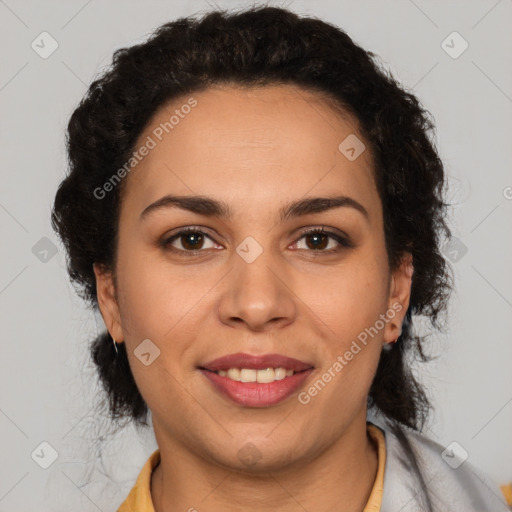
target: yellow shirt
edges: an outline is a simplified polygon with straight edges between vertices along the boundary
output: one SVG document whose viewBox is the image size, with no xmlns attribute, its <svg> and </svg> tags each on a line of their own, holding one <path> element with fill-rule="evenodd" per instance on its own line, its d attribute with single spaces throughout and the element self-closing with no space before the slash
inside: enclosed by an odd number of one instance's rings
<svg viewBox="0 0 512 512">
<path fill-rule="evenodd" d="M 159 448 L 151 454 L 143 467 L 134 486 L 125 500 L 119 508 L 117 512 L 154 512 L 154 509 L 151 496 L 151 476 L 153 469 L 157 466 L 160 461 L 160 455 Z M 377 427 L 372 424 L 368 423 L 367 430 L 370 437 L 376 445 L 378 454 L 378 466 L 376 478 L 368 501 L 363 512 L 379 512 L 382 500 L 386 454 L 385 438 L 383 432 Z"/>
</svg>

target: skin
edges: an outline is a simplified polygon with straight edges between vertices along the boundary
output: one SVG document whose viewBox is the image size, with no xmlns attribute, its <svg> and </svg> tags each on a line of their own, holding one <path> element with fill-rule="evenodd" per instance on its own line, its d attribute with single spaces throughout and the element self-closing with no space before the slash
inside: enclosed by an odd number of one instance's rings
<svg viewBox="0 0 512 512">
<path fill-rule="evenodd" d="M 120 217 L 116 276 L 95 266 L 99 308 L 114 340 L 125 343 L 135 380 L 150 409 L 162 463 L 152 473 L 152 498 L 156 512 L 195 509 L 203 511 L 294 511 L 363 510 L 374 483 L 378 463 L 376 450 L 366 433 L 366 400 L 384 343 L 397 339 L 409 304 L 412 269 L 410 254 L 405 255 L 402 266 L 391 273 L 386 255 L 381 202 L 372 176 L 373 162 L 369 147 L 354 161 L 349 161 L 337 147 L 351 133 L 364 141 L 355 119 L 336 110 L 317 93 L 285 85 L 246 89 L 227 85 L 192 94 L 198 104 L 144 159 L 125 180 Z M 316 369 L 299 391 L 304 391 L 345 353 L 357 336 L 396 304 L 402 308 L 306 406 L 298 402 L 297 393 L 277 405 L 265 408 L 243 407 L 218 394 L 196 367 L 218 357 L 236 352 L 283 354 L 313 364 Z M 177 208 L 160 209 L 139 220 L 140 214 L 149 204 L 170 193 L 177 195 L 202 195 L 226 202 L 235 214 L 232 219 L 209 217 Z M 280 221 L 277 214 L 281 206 L 301 198 L 347 195 L 366 207 L 368 217 L 348 206 Z M 187 226 L 197 226 L 206 233 L 198 255 L 186 256 L 188 237 L 179 237 L 171 244 L 179 254 L 157 244 Z M 306 228 L 322 228 L 346 233 L 355 246 L 347 249 L 331 238 L 320 238 L 324 248 L 315 251 L 314 238 L 301 236 Z M 161 107 L 142 134 L 136 147 L 191 96 L 187 96 Z M 133 352 L 148 337 L 160 349 L 160 356 L 149 366 L 142 365 Z M 264 251 L 249 264 L 235 250 L 247 236 L 252 236 Z M 250 442 L 261 457 L 249 467 L 237 453 Z"/>
</svg>

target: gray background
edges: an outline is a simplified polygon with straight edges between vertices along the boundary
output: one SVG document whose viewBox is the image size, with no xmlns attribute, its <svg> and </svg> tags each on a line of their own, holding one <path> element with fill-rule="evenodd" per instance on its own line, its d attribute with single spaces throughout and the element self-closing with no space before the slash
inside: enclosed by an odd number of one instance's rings
<svg viewBox="0 0 512 512">
<path fill-rule="evenodd" d="M 102 327 L 102 320 L 86 309 L 67 280 L 64 253 L 48 220 L 54 195 L 66 168 L 64 133 L 67 120 L 93 78 L 110 61 L 113 50 L 143 40 L 160 23 L 210 8 L 206 1 L 45 1 L 0 0 L 0 23 L 2 46 L 0 77 L 1 133 L 0 225 L 1 229 L 0 303 L 2 336 L 0 422 L 0 511 L 113 511 L 128 494 L 143 463 L 156 446 L 151 431 L 137 433 L 131 426 L 115 437 L 107 437 L 99 455 L 94 440 L 109 433 L 108 421 L 93 412 L 98 386 L 87 352 L 87 343 Z M 457 288 L 452 298 L 449 334 L 433 336 L 432 344 L 442 355 L 437 361 L 417 368 L 437 408 L 426 433 L 446 447 L 455 440 L 469 453 L 469 460 L 500 483 L 512 481 L 512 369 L 512 313 L 511 233 L 512 223 L 512 135 L 511 0 L 430 2 L 417 0 L 383 1 L 297 1 L 269 2 L 331 21 L 347 31 L 354 40 L 380 56 L 384 65 L 407 87 L 414 91 L 433 115 L 437 125 L 437 142 L 450 177 L 451 225 L 457 241 L 444 252 L 455 272 Z M 30 45 L 45 30 L 59 43 L 56 51 L 44 60 Z M 457 59 L 447 53 L 441 43 L 456 30 L 470 46 Z M 59 457 L 47 470 L 40 467 L 52 452 L 39 444 L 45 441 L 55 449 Z M 463 41 L 452 36 L 447 41 L 452 53 L 461 50 Z M 245 2 L 216 2 L 223 7 L 249 5 Z"/>
</svg>

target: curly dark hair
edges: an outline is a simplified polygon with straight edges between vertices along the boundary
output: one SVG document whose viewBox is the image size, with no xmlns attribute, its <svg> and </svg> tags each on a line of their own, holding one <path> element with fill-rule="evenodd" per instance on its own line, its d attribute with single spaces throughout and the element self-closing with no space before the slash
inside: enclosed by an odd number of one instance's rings
<svg viewBox="0 0 512 512">
<path fill-rule="evenodd" d="M 106 200 L 98 200 L 94 193 L 132 156 L 137 139 L 158 109 L 173 98 L 205 89 L 214 84 L 233 84 L 245 87 L 286 84 L 317 92 L 358 119 L 361 132 L 374 158 L 374 176 L 382 204 L 387 255 L 390 270 L 397 268 L 405 252 L 412 253 L 414 266 L 410 303 L 400 337 L 389 352 L 383 352 L 368 398 L 368 404 L 395 424 L 421 430 L 431 406 L 426 393 L 411 373 L 411 355 L 422 361 L 429 359 L 422 347 L 426 338 L 413 331 L 413 315 L 425 316 L 434 328 L 443 330 L 440 314 L 446 312 L 453 279 L 450 268 L 441 253 L 442 236 L 452 236 L 445 220 L 447 204 L 443 200 L 445 182 L 443 165 L 431 137 L 434 127 L 430 114 L 413 94 L 402 88 L 393 76 L 378 64 L 376 55 L 360 47 L 338 27 L 313 17 L 302 17 L 283 8 L 260 6 L 237 12 L 212 11 L 199 17 L 186 17 L 161 25 L 144 43 L 117 50 L 111 66 L 92 84 L 70 119 L 66 136 L 70 172 L 59 186 L 52 211 L 52 224 L 66 247 L 68 272 L 80 296 L 94 307 L 98 307 L 93 262 L 115 272 L 119 207 L 124 183 L 114 189 Z M 147 425 L 148 408 L 137 387 L 129 366 L 124 343 L 120 344 L 117 358 L 107 330 L 91 343 L 91 354 L 108 397 L 111 419 L 127 418 L 140 425 Z"/>
</svg>

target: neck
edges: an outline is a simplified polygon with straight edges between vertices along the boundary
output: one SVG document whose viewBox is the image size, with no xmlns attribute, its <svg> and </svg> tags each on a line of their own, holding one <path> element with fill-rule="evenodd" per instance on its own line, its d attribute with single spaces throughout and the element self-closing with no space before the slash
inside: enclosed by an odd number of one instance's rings
<svg viewBox="0 0 512 512">
<path fill-rule="evenodd" d="M 366 433 L 366 420 L 350 425 L 334 443 L 309 460 L 296 461 L 280 469 L 269 472 L 250 473 L 230 470 L 212 460 L 206 460 L 171 438 L 157 435 L 158 444 L 160 448 L 161 462 L 153 472 L 151 482 L 151 493 L 155 512 L 163 512 L 205 510 L 209 512 L 250 510 L 256 512 L 266 512 L 270 509 L 290 512 L 302 509 L 321 512 L 341 509 L 348 512 L 362 512 L 366 504 L 375 480 L 378 462 L 376 449 Z"/>
</svg>

